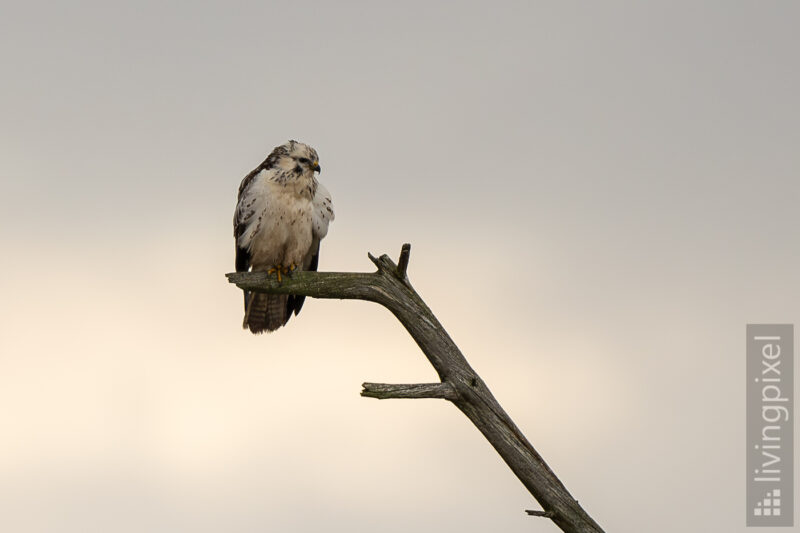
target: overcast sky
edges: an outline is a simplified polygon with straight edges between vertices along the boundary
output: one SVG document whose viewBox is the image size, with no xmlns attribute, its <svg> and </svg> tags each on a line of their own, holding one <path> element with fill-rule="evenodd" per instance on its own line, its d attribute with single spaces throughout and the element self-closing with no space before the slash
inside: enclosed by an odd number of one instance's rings
<svg viewBox="0 0 800 533">
<path fill-rule="evenodd" d="M 412 242 L 410 279 L 507 411 L 585 509 L 609 532 L 745 531 L 744 344 L 746 323 L 800 323 L 800 201 L 799 9 L 795 2 L 218 2 L 0 2 L 0 375 L 0 530 L 19 532 L 475 531 L 556 532 L 551 522 L 523 514 L 539 507 L 475 428 L 453 406 L 439 400 L 384 401 L 359 398 L 361 382 L 427 382 L 436 374 L 391 314 L 367 302 L 310 301 L 285 329 L 258 338 L 241 330 L 241 295 L 223 276 L 234 269 L 231 220 L 240 179 L 290 137 L 316 147 L 337 216 L 322 247 L 320 270 L 370 271 L 366 252 L 398 254 L 402 242 Z"/>
</svg>

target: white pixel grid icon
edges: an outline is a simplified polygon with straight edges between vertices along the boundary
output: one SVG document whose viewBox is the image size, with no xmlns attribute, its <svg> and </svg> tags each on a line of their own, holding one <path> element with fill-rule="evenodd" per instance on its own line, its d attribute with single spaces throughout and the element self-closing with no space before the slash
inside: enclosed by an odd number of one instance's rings
<svg viewBox="0 0 800 533">
<path fill-rule="evenodd" d="M 780 496 L 780 489 L 775 489 L 771 491 L 768 491 L 762 501 L 757 502 L 753 512 L 754 516 L 780 516 L 780 507 L 781 503 Z"/>
</svg>

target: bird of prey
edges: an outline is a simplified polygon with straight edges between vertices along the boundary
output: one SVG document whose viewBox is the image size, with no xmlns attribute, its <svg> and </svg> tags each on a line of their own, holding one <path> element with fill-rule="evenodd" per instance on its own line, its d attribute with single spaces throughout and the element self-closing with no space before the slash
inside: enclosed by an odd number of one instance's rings
<svg viewBox="0 0 800 533">
<path fill-rule="evenodd" d="M 320 170 L 317 152 L 306 144 L 292 140 L 275 148 L 267 158 L 244 178 L 239 188 L 237 205 L 234 216 L 234 232 L 236 248 L 235 271 L 265 271 L 276 276 L 278 280 L 296 270 L 317 270 L 320 241 L 326 236 L 329 224 L 334 218 L 330 194 L 314 175 Z M 245 313 L 243 327 L 254 333 L 274 331 L 287 323 L 292 314 L 298 314 L 306 297 L 244 292 Z"/>
</svg>

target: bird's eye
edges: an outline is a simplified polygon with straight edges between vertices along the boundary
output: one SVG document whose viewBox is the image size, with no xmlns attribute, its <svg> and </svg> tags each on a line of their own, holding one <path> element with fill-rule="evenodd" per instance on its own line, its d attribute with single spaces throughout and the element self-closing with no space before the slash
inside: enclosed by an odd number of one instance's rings
<svg viewBox="0 0 800 533">
<path fill-rule="evenodd" d="M 305 158 L 306 157 L 302 157 L 297 160 L 301 163 L 302 163 L 306 164 L 310 162 L 309 159 Z"/>
</svg>

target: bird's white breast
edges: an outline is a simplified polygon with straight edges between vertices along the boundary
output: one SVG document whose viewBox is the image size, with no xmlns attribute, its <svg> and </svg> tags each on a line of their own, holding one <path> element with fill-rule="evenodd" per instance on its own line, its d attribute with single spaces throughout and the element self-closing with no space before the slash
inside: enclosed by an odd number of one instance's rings
<svg viewBox="0 0 800 533">
<path fill-rule="evenodd" d="M 263 170 L 255 179 L 249 188 L 248 197 L 252 196 L 252 206 L 256 213 L 244 235 L 251 255 L 251 264 L 258 269 L 279 265 L 301 264 L 312 243 L 312 199 L 302 192 L 308 186 L 299 180 L 280 183 L 269 179 L 270 173 Z"/>
</svg>

